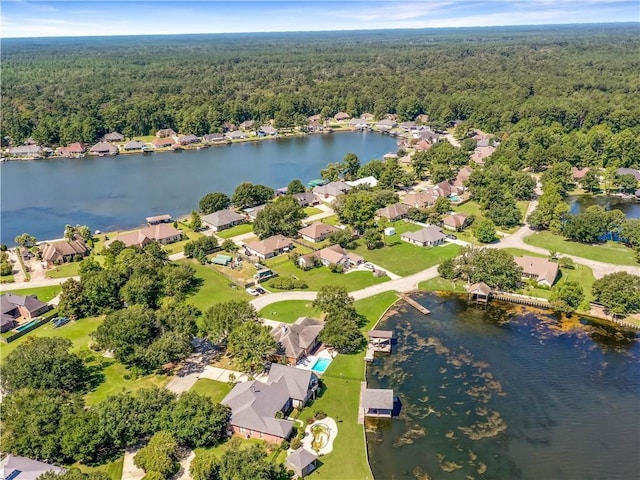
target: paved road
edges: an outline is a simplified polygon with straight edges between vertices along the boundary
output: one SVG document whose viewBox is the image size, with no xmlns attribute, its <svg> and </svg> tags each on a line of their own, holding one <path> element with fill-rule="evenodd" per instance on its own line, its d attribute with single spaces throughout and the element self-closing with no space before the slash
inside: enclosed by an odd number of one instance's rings
<svg viewBox="0 0 640 480">
<path fill-rule="evenodd" d="M 81 279 L 78 275 L 74 277 L 70 277 L 47 279 L 34 281 L 24 282 L 19 283 L 17 282 L 5 284 L 0 284 L 0 291 L 16 290 L 21 289 L 41 287 L 48 286 L 59 285 L 63 283 L 70 278 L 77 280 Z"/>
</svg>

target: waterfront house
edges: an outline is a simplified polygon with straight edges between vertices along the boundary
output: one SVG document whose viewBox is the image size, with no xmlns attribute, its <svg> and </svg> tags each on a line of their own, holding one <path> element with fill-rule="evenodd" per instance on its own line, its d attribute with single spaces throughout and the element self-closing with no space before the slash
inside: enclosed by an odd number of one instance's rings
<svg viewBox="0 0 640 480">
<path fill-rule="evenodd" d="M 313 188 L 312 191 L 319 199 L 326 201 L 330 203 L 334 202 L 339 195 L 344 194 L 351 190 L 353 187 L 345 183 L 340 181 L 331 182 L 324 185 L 320 185 Z"/>
<path fill-rule="evenodd" d="M 179 137 L 177 142 L 181 145 L 189 145 L 197 143 L 200 143 L 201 139 L 195 135 L 191 134 L 187 134 L 189 135 L 184 135 Z"/>
<path fill-rule="evenodd" d="M 383 119 L 376 123 L 376 126 L 379 130 L 384 131 L 389 131 L 394 128 L 397 127 L 397 122 L 393 120 L 389 119 Z"/>
<path fill-rule="evenodd" d="M 204 225 L 210 228 L 215 232 L 227 229 L 244 222 L 245 221 L 245 217 L 232 210 L 226 209 L 225 210 L 221 210 L 208 215 L 202 216 L 202 221 Z"/>
<path fill-rule="evenodd" d="M 154 225 L 162 223 L 171 223 L 172 219 L 171 215 L 167 214 L 163 214 L 161 215 L 146 217 L 145 219 L 148 225 Z"/>
<path fill-rule="evenodd" d="M 383 218 L 389 221 L 393 222 L 407 217 L 408 212 L 410 208 L 408 205 L 401 203 L 396 203 L 387 206 L 383 208 L 377 210 L 376 215 L 379 218 Z"/>
<path fill-rule="evenodd" d="M 316 132 L 320 132 L 324 129 L 323 125 L 320 122 L 316 121 L 312 121 L 308 123 L 307 127 L 307 131 L 311 133 Z"/>
<path fill-rule="evenodd" d="M 405 241 L 412 244 L 423 247 L 428 246 L 435 246 L 443 244 L 445 240 L 445 237 L 440 228 L 432 225 L 431 225 L 416 232 L 406 232 L 401 235 L 401 240 Z"/>
<path fill-rule="evenodd" d="M 301 193 L 293 194 L 293 198 L 300 204 L 300 206 L 304 208 L 309 206 L 318 205 L 320 202 L 314 193 L 310 192 L 303 192 Z"/>
<path fill-rule="evenodd" d="M 590 167 L 583 168 L 574 166 L 573 168 L 572 166 L 572 176 L 573 180 L 577 182 L 583 179 L 586 174 L 590 171 Z"/>
<path fill-rule="evenodd" d="M 308 475 L 315 470 L 316 466 L 317 455 L 304 448 L 299 448 L 293 451 L 286 459 L 286 466 L 294 472 L 294 478 L 302 478 Z"/>
<path fill-rule="evenodd" d="M 466 224 L 468 218 L 466 214 L 460 213 L 453 213 L 455 214 L 448 215 L 443 218 L 443 226 L 450 230 L 459 231 L 463 230 Z"/>
<path fill-rule="evenodd" d="M 124 141 L 125 137 L 121 133 L 117 132 L 111 132 L 104 135 L 101 140 L 103 142 L 119 142 Z"/>
<path fill-rule="evenodd" d="M 142 150 L 145 146 L 146 145 L 142 142 L 137 140 L 132 140 L 124 145 L 123 148 L 124 151 L 131 151 Z"/>
<path fill-rule="evenodd" d="M 324 326 L 324 322 L 306 317 L 299 317 L 294 324 L 282 324 L 276 327 L 271 331 L 271 335 L 280 346 L 280 356 L 285 357 L 290 364 L 295 364 L 303 358 L 311 354 L 318 344 L 318 337 Z"/>
<path fill-rule="evenodd" d="M 110 143 L 106 142 L 100 142 L 90 148 L 90 154 L 102 156 L 108 155 L 111 156 L 118 154 L 118 148 L 114 145 Z"/>
<path fill-rule="evenodd" d="M 368 121 L 372 121 L 375 120 L 375 115 L 371 113 L 366 112 L 362 114 L 361 113 L 360 117 Z"/>
<path fill-rule="evenodd" d="M 255 122 L 254 120 L 246 120 L 239 125 L 239 129 L 244 130 L 249 130 L 254 128 Z"/>
<path fill-rule="evenodd" d="M 242 131 L 234 130 L 235 131 L 230 131 L 225 134 L 226 137 L 231 140 L 245 139 L 249 137 L 247 133 Z"/>
<path fill-rule="evenodd" d="M 436 200 L 439 196 L 434 192 L 430 192 L 423 191 L 409 194 L 408 194 L 401 199 L 401 203 L 416 208 L 423 208 L 428 207 L 434 205 Z"/>
<path fill-rule="evenodd" d="M 155 149 L 156 148 L 164 148 L 171 147 L 175 145 L 175 140 L 171 137 L 163 137 L 161 138 L 157 138 L 155 139 L 151 142 Z"/>
<path fill-rule="evenodd" d="M 57 152 L 61 156 L 69 158 L 74 158 L 82 156 L 86 150 L 85 145 L 79 142 L 75 142 L 67 146 L 60 147 Z"/>
<path fill-rule="evenodd" d="M 44 151 L 42 147 L 38 145 L 22 145 L 24 146 L 13 147 L 9 149 L 8 154 L 9 156 L 23 158 L 42 158 L 44 155 Z"/>
<path fill-rule="evenodd" d="M 209 133 L 211 134 L 207 134 L 202 137 L 202 141 L 206 143 L 223 143 L 227 140 L 226 139 L 224 135 L 220 133 Z"/>
<path fill-rule="evenodd" d="M 347 120 L 351 118 L 351 116 L 345 112 L 338 112 L 334 117 L 335 120 L 339 122 Z"/>
<path fill-rule="evenodd" d="M 368 129 L 370 126 L 370 122 L 367 120 L 363 118 L 354 118 L 349 121 L 349 126 L 355 129 L 359 130 Z"/>
<path fill-rule="evenodd" d="M 169 128 L 165 129 L 161 129 L 156 132 L 155 136 L 158 138 L 162 138 L 173 137 L 177 136 L 177 134 L 173 129 Z"/>
<path fill-rule="evenodd" d="M 245 438 L 259 438 L 271 443 L 279 443 L 283 440 L 289 438 L 293 430 L 294 422 L 284 418 L 276 418 L 278 412 L 284 413 L 295 407 L 303 407 L 316 392 L 318 388 L 318 380 L 315 374 L 309 370 L 305 370 L 272 363 L 267 381 L 263 382 L 255 380 L 236 384 L 232 391 L 220 402 L 231 407 L 230 431 L 234 434 L 240 435 Z"/>
<path fill-rule="evenodd" d="M 1 295 L 0 296 L 0 313 L 4 317 L 16 319 L 21 317 L 25 319 L 32 319 L 47 312 L 51 309 L 51 306 L 39 300 L 36 295 L 18 295 L 11 293 L 6 293 Z"/>
<path fill-rule="evenodd" d="M 393 413 L 394 401 L 393 394 L 393 390 L 389 389 L 370 389 L 366 388 L 361 391 L 361 402 L 360 407 L 364 417 L 376 417 L 391 418 Z"/>
<path fill-rule="evenodd" d="M 310 225 L 299 230 L 298 233 L 302 238 L 310 242 L 316 243 L 325 240 L 332 233 L 340 230 L 340 229 L 332 225 L 319 222 L 315 222 Z"/>
<path fill-rule="evenodd" d="M 35 480 L 39 478 L 43 475 L 50 472 L 57 474 L 62 474 L 65 470 L 60 467 L 23 457 L 9 454 L 0 461 L 0 479 L 5 480 Z"/>
<path fill-rule="evenodd" d="M 40 244 L 40 249 L 43 261 L 47 263 L 48 266 L 57 265 L 67 262 L 71 262 L 77 257 L 83 257 L 87 255 L 89 251 L 84 241 L 81 237 L 77 236 L 71 240 L 63 240 L 47 243 Z"/>
<path fill-rule="evenodd" d="M 237 129 L 236 125 L 230 122 L 224 122 L 222 125 L 223 132 L 229 132 L 237 130 Z"/>
<path fill-rule="evenodd" d="M 135 231 L 129 232 L 117 235 L 117 236 L 105 242 L 105 247 L 109 247 L 114 241 L 119 241 L 123 243 L 127 247 L 132 247 L 136 246 L 142 248 L 152 243 L 152 240 L 141 232 L 139 229 Z"/>
<path fill-rule="evenodd" d="M 254 221 L 257 217 L 259 212 L 260 212 L 265 209 L 267 205 L 265 204 L 261 204 L 263 205 L 259 205 L 252 207 L 247 208 L 242 211 L 247 215 L 247 216 L 250 221 Z"/>
<path fill-rule="evenodd" d="M 275 136 L 278 134 L 278 130 L 277 130 L 273 127 L 270 125 L 264 125 L 260 127 L 258 131 L 258 135 L 265 136 Z"/>
<path fill-rule="evenodd" d="M 161 244 L 169 244 L 178 241 L 182 238 L 182 232 L 171 225 L 166 223 L 159 223 L 131 232 L 122 234 L 104 243 L 107 247 L 116 240 L 124 243 L 126 247 L 138 246 L 142 248 L 156 241 Z"/>
<path fill-rule="evenodd" d="M 255 241 L 244 245 L 245 250 L 250 254 L 255 255 L 261 259 L 267 259 L 289 251 L 293 246 L 292 241 L 282 235 L 274 235 L 263 240 Z"/>
<path fill-rule="evenodd" d="M 350 186 L 353 187 L 364 185 L 372 187 L 376 187 L 377 186 L 379 182 L 378 181 L 375 177 L 371 176 L 367 176 L 356 180 L 350 181 L 346 181 L 345 183 Z"/>
<path fill-rule="evenodd" d="M 530 279 L 535 279 L 538 284 L 551 287 L 555 281 L 559 271 L 558 263 L 552 262 L 545 258 L 526 256 L 514 257 L 514 260 L 518 266 L 522 268 L 522 277 Z"/>
<path fill-rule="evenodd" d="M 404 122 L 400 122 L 399 126 L 403 131 L 408 132 L 415 128 L 416 127 L 416 123 L 413 121 L 408 121 Z"/>
<path fill-rule="evenodd" d="M 320 114 L 316 114 L 311 116 L 307 119 L 309 123 L 316 122 L 320 122 L 322 121 L 322 117 Z"/>
</svg>

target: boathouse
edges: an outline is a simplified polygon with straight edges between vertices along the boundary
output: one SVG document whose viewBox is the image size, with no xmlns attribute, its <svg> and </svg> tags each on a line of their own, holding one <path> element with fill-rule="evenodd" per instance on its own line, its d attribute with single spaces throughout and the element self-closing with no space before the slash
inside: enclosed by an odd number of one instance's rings
<svg viewBox="0 0 640 480">
<path fill-rule="evenodd" d="M 479 282 L 474 284 L 469 287 L 468 291 L 470 299 L 475 300 L 476 302 L 485 304 L 489 301 L 491 293 L 491 288 L 487 284 L 483 282 Z"/>
<path fill-rule="evenodd" d="M 361 402 L 360 407 L 364 417 L 377 418 L 391 418 L 392 416 L 394 405 L 393 389 L 368 389 L 366 388 L 361 391 Z"/>
</svg>

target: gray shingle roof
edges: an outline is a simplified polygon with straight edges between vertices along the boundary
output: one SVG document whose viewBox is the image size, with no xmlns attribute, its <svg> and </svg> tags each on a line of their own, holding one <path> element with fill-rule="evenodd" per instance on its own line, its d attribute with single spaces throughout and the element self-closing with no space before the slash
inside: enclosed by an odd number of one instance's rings
<svg viewBox="0 0 640 480">
<path fill-rule="evenodd" d="M 393 410 L 393 390 L 389 389 L 365 389 L 362 393 L 362 408 L 367 409 L 384 409 Z"/>
<path fill-rule="evenodd" d="M 299 448 L 292 453 L 287 457 L 286 462 L 288 464 L 295 469 L 299 470 L 303 470 L 305 468 L 317 459 L 317 455 L 303 448 Z"/>
<path fill-rule="evenodd" d="M 0 462 L 0 479 L 25 480 L 35 480 L 46 472 L 52 471 L 56 473 L 60 473 L 64 471 L 62 468 L 24 457 L 9 455 Z"/>
<path fill-rule="evenodd" d="M 315 376 L 315 374 L 309 370 L 300 369 L 274 363 L 271 365 L 268 380 L 269 383 L 273 382 L 276 383 L 285 382 L 289 398 L 291 398 L 303 401 L 307 395 L 311 381 Z"/>
<path fill-rule="evenodd" d="M 202 217 L 202 221 L 213 226 L 218 227 L 227 225 L 244 220 L 243 216 L 229 209 L 224 209 Z"/>
<path fill-rule="evenodd" d="M 47 304 L 39 300 L 35 295 L 31 296 L 24 296 L 11 293 L 7 293 L 0 296 L 1 313 L 8 313 L 18 306 L 22 306 L 30 312 L 34 312 L 46 306 Z"/>
<path fill-rule="evenodd" d="M 423 243 L 429 242 L 433 243 L 444 239 L 445 237 L 440 228 L 433 226 L 428 226 L 421 230 L 416 232 L 407 232 L 401 235 L 403 237 L 414 240 L 418 242 Z"/>
<path fill-rule="evenodd" d="M 274 339 L 281 344 L 285 351 L 285 355 L 290 358 L 298 358 L 302 352 L 313 344 L 324 327 L 323 322 L 305 317 L 301 317 L 293 324 L 280 326 L 273 329 L 271 334 Z M 299 399 L 305 397 L 295 397 Z"/>
</svg>

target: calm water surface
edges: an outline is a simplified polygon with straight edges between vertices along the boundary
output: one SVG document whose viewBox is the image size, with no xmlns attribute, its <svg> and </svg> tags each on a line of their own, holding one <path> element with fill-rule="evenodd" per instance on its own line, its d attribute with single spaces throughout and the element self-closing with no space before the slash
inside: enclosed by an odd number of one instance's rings
<svg viewBox="0 0 640 480">
<path fill-rule="evenodd" d="M 398 340 L 397 350 L 391 356 L 376 358 L 366 375 L 371 388 L 392 388 L 403 404 L 400 415 L 392 420 L 367 425 L 367 442 L 375 479 L 610 479 L 632 480 L 638 478 L 640 471 L 640 396 L 639 341 L 635 334 L 623 334 L 609 327 L 581 324 L 577 317 L 567 320 L 548 314 L 526 312 L 520 307 L 505 306 L 475 307 L 454 296 L 441 297 L 426 293 L 416 299 L 433 311 L 427 317 L 402 307 L 378 327 L 394 330 Z"/>
<path fill-rule="evenodd" d="M 567 199 L 571 214 L 578 214 L 584 212 L 589 206 L 598 205 L 607 210 L 620 209 L 629 218 L 640 218 L 640 200 L 631 199 L 611 196 L 569 196 Z"/>
<path fill-rule="evenodd" d="M 237 185 L 244 181 L 263 184 L 276 188 L 285 186 L 296 177 L 306 182 L 319 177 L 321 169 L 331 162 L 341 161 L 346 153 L 355 152 L 363 163 L 397 150 L 396 141 L 391 137 L 370 132 L 360 133 L 341 133 L 237 144 L 200 150 L 140 155 L 122 155 L 114 157 L 6 162 L 0 167 L 1 183 L 1 242 L 12 243 L 16 235 L 27 231 L 40 239 L 61 238 L 65 224 L 88 224 L 92 230 L 99 229 L 105 231 L 134 227 L 141 224 L 147 216 L 168 213 L 175 216 L 185 214 L 196 208 L 199 200 L 206 193 L 219 191 L 231 194 Z"/>
</svg>

